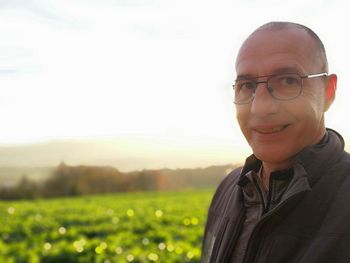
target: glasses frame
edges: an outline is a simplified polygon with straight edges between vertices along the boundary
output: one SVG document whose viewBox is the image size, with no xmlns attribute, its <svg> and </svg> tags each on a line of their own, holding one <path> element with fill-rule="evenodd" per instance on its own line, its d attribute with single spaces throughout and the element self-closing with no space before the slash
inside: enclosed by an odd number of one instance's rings
<svg viewBox="0 0 350 263">
<path fill-rule="evenodd" d="M 253 101 L 255 97 L 256 89 L 257 89 L 259 84 L 266 83 L 266 87 L 268 91 L 271 96 L 272 97 L 277 100 L 284 101 L 292 100 L 296 98 L 301 94 L 303 87 L 303 81 L 304 79 L 308 79 L 320 77 L 327 77 L 329 73 L 323 72 L 321 73 L 312 74 L 308 75 L 304 75 L 302 76 L 297 73 L 284 73 L 271 75 L 256 77 L 253 79 L 263 78 L 261 77 L 266 77 L 268 78 L 264 81 L 256 81 L 255 83 L 255 87 L 252 95 L 250 99 L 246 101 L 242 102 L 238 102 L 234 101 L 234 104 L 238 105 L 247 104 L 248 104 Z M 275 97 L 272 93 L 272 89 L 267 85 L 269 80 L 273 77 L 274 77 L 286 74 L 290 74 L 297 75 L 302 79 L 300 91 L 296 96 L 286 99 L 280 99 Z M 235 84 L 232 85 L 233 89 L 234 91 L 235 89 Z M 237 80 L 238 79 L 234 80 L 237 81 Z"/>
</svg>

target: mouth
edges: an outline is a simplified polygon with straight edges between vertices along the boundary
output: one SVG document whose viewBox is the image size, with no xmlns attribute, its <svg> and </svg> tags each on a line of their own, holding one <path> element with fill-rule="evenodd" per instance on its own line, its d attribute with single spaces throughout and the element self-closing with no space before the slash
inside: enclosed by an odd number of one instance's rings
<svg viewBox="0 0 350 263">
<path fill-rule="evenodd" d="M 287 128 L 290 125 L 286 124 L 288 125 L 271 126 L 270 126 L 262 127 L 264 126 L 259 127 L 255 127 L 254 130 L 259 133 L 262 134 L 272 134 L 280 132 Z"/>
</svg>

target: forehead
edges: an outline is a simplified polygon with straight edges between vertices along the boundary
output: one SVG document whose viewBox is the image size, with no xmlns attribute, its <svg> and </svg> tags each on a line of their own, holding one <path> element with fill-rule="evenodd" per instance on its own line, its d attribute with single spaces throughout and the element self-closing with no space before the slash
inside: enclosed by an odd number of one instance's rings
<svg viewBox="0 0 350 263">
<path fill-rule="evenodd" d="M 273 74 L 283 68 L 290 68 L 294 73 L 311 74 L 318 65 L 316 59 L 317 50 L 315 42 L 305 30 L 296 28 L 286 28 L 277 30 L 267 29 L 255 32 L 244 42 L 238 54 L 236 61 L 236 70 L 238 75 L 243 74 L 258 76 Z"/>
</svg>

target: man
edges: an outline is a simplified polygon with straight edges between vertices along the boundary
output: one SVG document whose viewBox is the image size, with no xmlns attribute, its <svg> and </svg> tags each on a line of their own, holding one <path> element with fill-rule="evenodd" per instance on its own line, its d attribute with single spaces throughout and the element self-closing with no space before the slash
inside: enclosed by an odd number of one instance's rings
<svg viewBox="0 0 350 263">
<path fill-rule="evenodd" d="M 239 51 L 236 60 L 237 77 L 234 86 L 234 98 L 238 123 L 253 152 L 241 169 L 234 170 L 222 182 L 215 193 L 210 208 L 203 242 L 202 263 L 238 263 L 242 262 L 249 263 L 326 263 L 350 262 L 350 155 L 344 151 L 344 141 L 337 132 L 325 128 L 324 114 L 331 105 L 335 97 L 337 78 L 335 74 L 328 74 L 328 65 L 324 47 L 318 36 L 310 29 L 302 25 L 288 22 L 272 22 L 262 26 L 253 32 L 245 41 Z"/>
</svg>

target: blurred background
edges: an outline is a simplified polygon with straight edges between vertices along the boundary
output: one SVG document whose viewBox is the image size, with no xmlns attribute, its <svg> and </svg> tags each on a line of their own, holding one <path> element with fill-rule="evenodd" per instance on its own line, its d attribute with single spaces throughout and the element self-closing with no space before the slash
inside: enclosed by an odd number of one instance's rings
<svg viewBox="0 0 350 263">
<path fill-rule="evenodd" d="M 339 76 L 338 94 L 337 99 L 327 117 L 327 125 L 338 130 L 348 139 L 350 132 L 350 126 L 346 120 L 349 79 L 346 70 L 350 55 L 346 51 L 350 41 L 341 30 L 347 23 L 346 9 L 342 1 L 286 1 L 270 1 L 262 3 L 258 1 L 219 1 L 149 0 L 60 1 L 56 0 L 1 0 L 0 5 L 0 77 L 1 85 L 0 112 L 1 120 L 0 143 L 0 166 L 55 166 L 62 162 L 73 165 L 82 164 L 109 165 L 125 172 L 142 169 L 179 168 L 201 167 L 241 162 L 250 151 L 242 136 L 236 123 L 231 88 L 235 76 L 234 60 L 240 44 L 250 32 L 263 23 L 274 20 L 289 20 L 305 24 L 315 30 L 324 42 L 328 53 L 330 70 Z"/>
<path fill-rule="evenodd" d="M 79 262 L 79 258 L 85 262 L 198 262 L 201 233 L 205 221 L 206 211 L 213 190 L 228 171 L 242 163 L 250 151 L 236 123 L 231 86 L 235 78 L 234 61 L 239 47 L 248 34 L 263 23 L 275 20 L 298 22 L 310 27 L 318 34 L 325 44 L 331 72 L 338 74 L 338 88 L 336 101 L 325 117 L 327 126 L 337 130 L 344 136 L 348 148 L 350 136 L 350 124 L 347 120 L 350 77 L 347 71 L 348 65 L 350 40 L 346 35 L 346 26 L 350 23 L 345 0 L 319 1 L 195 0 L 0 0 L 0 115 L 1 119 L 0 140 L 0 195 L 3 200 L 30 199 L 28 211 L 22 201 L 1 202 L 4 223 L 9 227 L 0 233 L 3 237 L 0 246 L 4 260 L 22 260 L 11 254 L 11 250 L 33 248 L 34 253 L 22 255 L 29 262 Z M 58 212 L 54 210 L 46 223 L 41 222 L 47 207 L 61 207 L 60 203 L 53 205 L 44 203 L 40 213 L 37 202 L 43 197 L 65 197 L 148 190 L 178 191 L 198 190 L 204 196 L 198 204 L 198 215 L 184 215 L 177 220 L 181 226 L 196 233 L 196 240 L 180 245 L 176 243 L 190 234 L 171 241 L 173 237 L 159 237 L 152 241 L 150 236 L 142 235 L 134 252 L 113 240 L 113 252 L 107 253 L 108 242 L 103 239 L 109 231 L 119 231 L 118 227 L 94 233 L 101 239 L 95 245 L 90 234 L 76 229 L 66 247 L 57 245 L 73 221 L 65 218 L 52 220 Z M 121 221 L 122 216 L 114 217 L 119 208 L 101 207 L 97 203 L 109 203 L 105 200 L 100 200 L 85 213 L 76 208 L 63 212 L 87 219 L 81 225 L 87 225 L 89 215 L 101 211 L 101 220 Z M 163 203 L 150 212 L 157 219 L 176 224 L 174 219 L 164 219 Z M 132 202 L 130 198 L 127 205 L 123 205 L 120 211 L 127 219 L 134 218 L 135 209 L 128 207 Z M 29 222 L 27 229 L 18 230 L 19 225 L 30 220 L 38 222 L 37 233 Z M 144 253 L 146 247 L 154 243 L 154 249 Z M 77 207 L 84 206 L 88 201 L 79 200 Z M 122 201 L 125 197 L 113 196 L 108 198 Z M 59 237 L 43 235 L 51 231 Z M 89 244 L 89 249 L 82 249 L 83 242 Z M 185 212 L 185 207 L 180 207 L 177 213 Z M 29 237 L 40 235 L 40 241 Z M 187 192 L 176 195 L 183 198 Z M 192 195 L 185 200 L 195 200 Z"/>
</svg>

